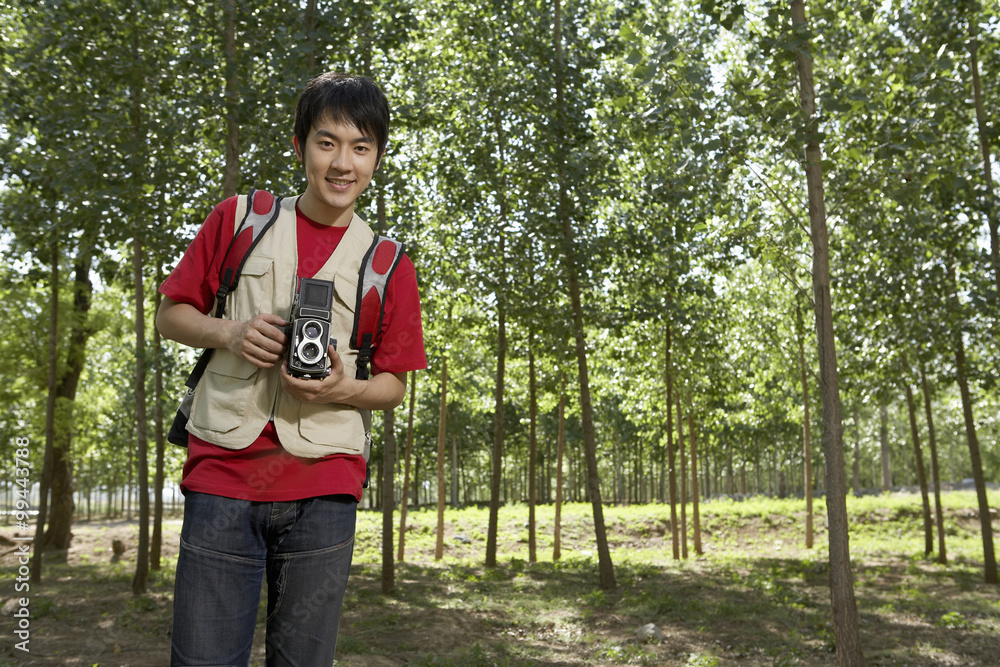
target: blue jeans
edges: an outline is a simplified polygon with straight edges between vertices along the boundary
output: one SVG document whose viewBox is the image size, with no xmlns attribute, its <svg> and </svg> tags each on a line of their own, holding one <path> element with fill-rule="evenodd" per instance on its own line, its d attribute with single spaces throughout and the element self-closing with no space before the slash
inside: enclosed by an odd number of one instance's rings
<svg viewBox="0 0 1000 667">
<path fill-rule="evenodd" d="M 351 496 L 332 496 L 285 502 L 254 502 L 191 492 L 186 494 L 180 550 L 176 571 L 171 656 L 171 666 L 245 667 L 249 664 L 261 589 L 266 574 L 267 585 L 266 664 L 270 667 L 330 667 L 334 658 L 342 603 L 352 560 L 357 502 Z"/>
</svg>

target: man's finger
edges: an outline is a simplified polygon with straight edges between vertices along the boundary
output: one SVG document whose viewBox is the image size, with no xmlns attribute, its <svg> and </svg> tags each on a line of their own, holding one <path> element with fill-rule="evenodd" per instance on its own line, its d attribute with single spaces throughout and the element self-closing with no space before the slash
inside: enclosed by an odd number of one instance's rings
<svg viewBox="0 0 1000 667">
<path fill-rule="evenodd" d="M 280 345 L 284 345 L 286 338 L 284 330 L 284 325 L 288 323 L 278 316 L 270 314 L 263 314 L 258 316 L 251 321 L 251 327 L 267 339 L 276 342 Z"/>
</svg>

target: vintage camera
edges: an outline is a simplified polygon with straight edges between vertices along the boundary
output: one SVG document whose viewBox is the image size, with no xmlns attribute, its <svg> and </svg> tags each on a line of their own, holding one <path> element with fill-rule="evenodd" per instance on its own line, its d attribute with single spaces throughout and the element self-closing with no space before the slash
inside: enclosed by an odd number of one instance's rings
<svg viewBox="0 0 1000 667">
<path fill-rule="evenodd" d="M 330 339 L 330 326 L 334 289 L 334 282 L 325 280 L 302 278 L 293 305 L 290 324 L 286 327 L 286 334 L 289 340 L 288 348 L 287 367 L 290 375 L 301 378 L 323 378 L 327 373 L 328 345 L 332 344 L 336 347 L 336 341 Z"/>
</svg>

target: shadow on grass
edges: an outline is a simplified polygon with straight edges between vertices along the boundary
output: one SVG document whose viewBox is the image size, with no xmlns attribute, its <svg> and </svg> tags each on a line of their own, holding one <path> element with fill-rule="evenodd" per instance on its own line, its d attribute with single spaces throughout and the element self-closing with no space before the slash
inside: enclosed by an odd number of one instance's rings
<svg viewBox="0 0 1000 667">
<path fill-rule="evenodd" d="M 760 558 L 725 562 L 706 559 L 668 567 L 627 562 L 616 563 L 617 589 L 609 592 L 599 589 L 597 565 L 591 558 L 531 564 L 514 559 L 491 570 L 471 564 L 398 565 L 396 590 L 389 597 L 381 594 L 378 568 L 361 566 L 352 574 L 341 637 L 341 655 L 347 665 L 364 665 L 375 656 L 393 659 L 388 664 L 439 665 L 828 665 L 836 662 L 827 563 L 806 558 Z M 942 664 L 993 665 L 1000 654 L 1000 593 L 978 582 L 973 570 L 939 566 L 925 559 L 898 559 L 856 567 L 855 575 L 862 644 L 869 664 L 938 665 Z M 636 629 L 652 622 L 664 633 L 663 641 L 645 644 L 636 639 Z"/>
<path fill-rule="evenodd" d="M 123 560 L 116 563 L 96 562 L 70 565 L 56 562 L 45 562 L 41 584 L 31 583 L 24 595 L 28 596 L 30 616 L 30 649 L 31 665 L 94 665 L 98 659 L 115 660 L 115 664 L 161 664 L 169 653 L 169 637 L 174 572 L 172 568 L 150 571 L 147 582 L 147 595 L 132 596 L 131 588 L 135 565 L 133 561 Z M 0 569 L 0 591 L 15 591 L 17 569 L 6 566 Z M 13 637 L 17 619 L 6 617 L 2 619 L 6 636 Z M 1 656 L 24 659 L 24 654 L 7 644 Z"/>
<path fill-rule="evenodd" d="M 380 565 L 355 565 L 349 585 L 340 637 L 338 665 L 516 666 L 527 665 L 828 665 L 834 662 L 827 563 L 801 556 L 784 558 L 721 559 L 707 558 L 668 564 L 637 563 L 623 558 L 616 563 L 617 589 L 601 591 L 596 561 L 587 557 L 531 564 L 514 558 L 491 570 L 471 561 L 397 563 L 396 589 L 392 595 L 380 594 Z M 855 565 L 855 586 L 861 622 L 862 645 L 869 665 L 993 665 L 1000 654 L 1000 592 L 982 583 L 975 563 L 941 566 L 924 557 L 869 559 Z M 148 596 L 131 596 L 132 561 L 46 565 L 44 585 L 32 588 L 32 659 L 39 665 L 162 664 L 168 652 L 173 570 L 151 573 Z M 647 623 L 654 623 L 665 635 L 661 642 L 640 643 L 635 630 Z M 15 568 L 0 568 L 0 591 L 14 591 Z M 0 665 L 14 653 L 7 645 L 0 649 Z M 12 637 L 11 617 L 0 620 Z"/>
<path fill-rule="evenodd" d="M 617 588 L 611 592 L 599 589 L 597 566 L 591 559 L 529 564 L 515 559 L 492 570 L 470 565 L 439 566 L 401 564 L 393 597 L 380 595 L 377 570 L 360 567 L 352 577 L 342 632 L 342 653 L 391 656 L 411 664 L 561 665 L 566 664 L 687 664 L 694 655 L 769 660 L 777 656 L 811 658 L 817 665 L 832 659 L 832 634 L 826 620 L 829 616 L 824 574 L 797 561 L 768 561 L 749 565 L 746 573 L 729 570 L 670 570 L 657 566 L 626 563 L 616 564 Z M 636 629 L 647 623 L 655 623 L 665 635 L 663 641 L 643 645 L 635 638 Z"/>
</svg>

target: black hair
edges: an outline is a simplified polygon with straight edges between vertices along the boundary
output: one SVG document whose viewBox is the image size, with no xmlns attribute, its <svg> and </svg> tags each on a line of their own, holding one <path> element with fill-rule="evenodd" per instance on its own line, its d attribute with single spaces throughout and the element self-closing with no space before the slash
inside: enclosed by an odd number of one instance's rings
<svg viewBox="0 0 1000 667">
<path fill-rule="evenodd" d="M 293 131 L 302 150 L 304 150 L 309 133 L 316 123 L 324 119 L 339 123 L 349 122 L 377 143 L 379 158 L 383 155 L 387 146 L 390 111 L 387 99 L 379 87 L 370 78 L 329 72 L 311 79 L 301 94 L 297 104 Z"/>
</svg>

